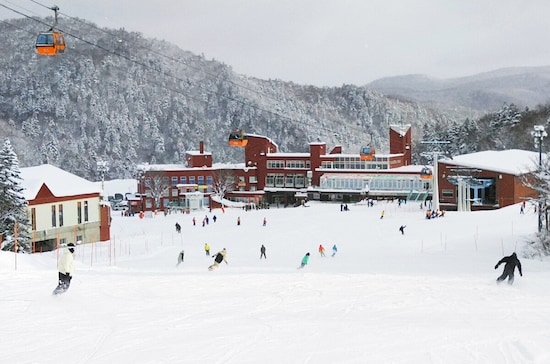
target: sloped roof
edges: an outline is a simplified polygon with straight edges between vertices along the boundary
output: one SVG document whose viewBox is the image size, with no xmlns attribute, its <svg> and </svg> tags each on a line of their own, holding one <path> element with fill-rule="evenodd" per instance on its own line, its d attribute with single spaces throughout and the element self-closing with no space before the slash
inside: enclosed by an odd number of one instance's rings
<svg viewBox="0 0 550 364">
<path fill-rule="evenodd" d="M 510 150 L 494 151 L 485 151 L 456 156 L 451 159 L 440 159 L 440 162 L 471 168 L 476 168 L 484 170 L 502 173 L 518 176 L 538 170 L 539 153 L 530 151 L 511 149 Z M 545 153 L 542 158 L 546 158 Z"/>
<path fill-rule="evenodd" d="M 24 188 L 23 195 L 27 201 L 35 199 L 41 187 L 45 184 L 54 196 L 59 197 L 66 197 L 86 194 L 101 193 L 101 187 L 94 183 L 49 164 L 44 164 L 39 166 L 21 168 L 22 187 Z"/>
</svg>

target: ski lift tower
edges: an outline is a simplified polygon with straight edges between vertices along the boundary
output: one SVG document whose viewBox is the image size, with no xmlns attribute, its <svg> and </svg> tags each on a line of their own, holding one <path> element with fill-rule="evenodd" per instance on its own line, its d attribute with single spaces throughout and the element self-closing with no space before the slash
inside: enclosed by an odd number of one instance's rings
<svg viewBox="0 0 550 364">
<path fill-rule="evenodd" d="M 447 180 L 452 184 L 457 186 L 457 211 L 462 212 L 467 211 L 465 212 L 471 211 L 471 204 L 472 200 L 470 192 L 471 185 L 472 186 L 480 185 L 479 180 L 473 175 L 477 175 L 481 170 L 473 168 L 451 168 L 448 170 L 456 175 L 448 175 Z"/>
<path fill-rule="evenodd" d="M 438 171 L 438 160 L 439 156 L 444 154 L 444 152 L 438 151 L 435 151 L 428 153 L 425 153 L 433 155 L 433 177 L 432 190 L 433 188 L 432 195 L 432 210 L 439 210 L 439 202 Z M 432 141 L 421 141 L 422 144 L 426 144 L 438 146 L 445 144 L 450 144 L 450 141 L 442 141 L 434 140 Z"/>
</svg>

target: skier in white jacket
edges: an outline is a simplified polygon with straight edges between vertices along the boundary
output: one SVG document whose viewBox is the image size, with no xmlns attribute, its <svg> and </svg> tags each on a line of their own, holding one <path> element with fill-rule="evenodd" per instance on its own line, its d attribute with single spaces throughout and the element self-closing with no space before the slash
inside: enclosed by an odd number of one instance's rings
<svg viewBox="0 0 550 364">
<path fill-rule="evenodd" d="M 72 242 L 67 245 L 67 249 L 66 249 L 61 257 L 58 262 L 58 268 L 59 280 L 58 285 L 52 294 L 57 294 L 65 292 L 69 288 L 70 284 L 74 271 L 74 252 L 75 246 Z"/>
</svg>

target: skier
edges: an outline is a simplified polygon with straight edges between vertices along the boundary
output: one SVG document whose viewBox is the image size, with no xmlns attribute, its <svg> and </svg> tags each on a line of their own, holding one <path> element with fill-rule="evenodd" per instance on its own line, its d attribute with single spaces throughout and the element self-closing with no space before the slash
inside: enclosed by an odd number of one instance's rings
<svg viewBox="0 0 550 364">
<path fill-rule="evenodd" d="M 495 266 L 495 271 L 499 266 L 500 264 L 505 263 L 504 271 L 497 279 L 497 283 L 504 281 L 508 276 L 508 285 L 512 285 L 514 281 L 514 272 L 517 265 L 520 276 L 522 276 L 522 269 L 521 264 L 515 252 L 511 254 L 513 255 L 503 257 Z"/>
<path fill-rule="evenodd" d="M 175 225 L 176 231 L 177 233 L 181 233 L 181 226 L 177 221 Z"/>
<path fill-rule="evenodd" d="M 263 226 L 266 226 L 267 222 L 266 216 L 265 218 L 264 216 L 263 222 Z"/>
<path fill-rule="evenodd" d="M 184 250 L 183 250 L 179 253 L 178 257 L 178 261 L 177 266 L 178 266 L 183 263 L 184 259 Z"/>
<path fill-rule="evenodd" d="M 337 252 L 337 248 L 335 244 L 334 244 L 332 248 L 332 257 L 333 257 L 335 256 Z"/>
<path fill-rule="evenodd" d="M 319 249 L 318 249 L 321 256 L 324 257 L 325 257 L 325 250 L 323 246 L 321 245 L 323 244 L 319 245 Z"/>
<path fill-rule="evenodd" d="M 262 255 L 265 259 L 267 259 L 266 254 L 266 249 L 264 245 L 262 244 L 261 248 L 260 249 L 261 252 L 260 259 L 262 259 Z"/>
<path fill-rule="evenodd" d="M 407 226 L 405 225 L 401 225 L 399 229 L 399 231 L 400 231 L 403 236 L 404 234 L 404 228 Z"/>
<path fill-rule="evenodd" d="M 298 269 L 301 269 L 305 267 L 308 263 L 310 255 L 309 251 L 303 258 L 301 262 L 300 268 L 299 266 Z"/>
<path fill-rule="evenodd" d="M 237 225 L 240 226 L 241 222 L 241 220 L 239 216 L 237 219 Z"/>
<path fill-rule="evenodd" d="M 380 219 L 383 219 L 385 214 L 385 212 L 383 209 L 381 213 Z"/>
<path fill-rule="evenodd" d="M 69 243 L 66 250 L 65 250 L 58 263 L 58 274 L 59 278 L 58 285 L 53 292 L 54 295 L 64 293 L 69 288 L 71 279 L 74 272 L 74 255 L 75 247 L 74 243 Z"/>
<path fill-rule="evenodd" d="M 228 263 L 226 259 L 226 250 L 224 247 L 223 250 L 217 253 L 216 254 L 214 257 L 214 262 L 208 269 L 211 271 L 218 267 L 221 262 L 224 261 L 227 265 Z"/>
<path fill-rule="evenodd" d="M 204 249 L 205 249 L 206 256 L 210 256 L 210 248 L 208 244 L 209 243 L 205 243 Z"/>
</svg>

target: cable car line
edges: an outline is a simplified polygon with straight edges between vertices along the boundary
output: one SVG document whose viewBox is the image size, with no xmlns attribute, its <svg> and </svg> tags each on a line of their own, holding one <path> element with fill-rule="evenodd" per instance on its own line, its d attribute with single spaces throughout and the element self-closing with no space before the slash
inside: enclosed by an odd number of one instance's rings
<svg viewBox="0 0 550 364">
<path fill-rule="evenodd" d="M 298 124 L 304 124 L 317 129 L 321 129 L 333 133 L 335 130 L 319 125 L 324 122 L 320 120 L 315 125 L 304 119 L 298 121 L 288 116 L 282 115 L 274 111 L 267 110 L 261 107 L 233 97 L 210 90 L 194 82 L 197 87 L 210 94 L 214 94 L 260 112 L 264 112 L 277 118 L 294 122 Z M 189 81 L 176 76 L 165 71 L 155 69 L 146 64 L 119 52 L 112 50 L 100 45 L 87 40 L 78 35 L 60 28 L 57 28 L 63 33 L 84 43 L 126 60 L 146 69 L 163 75 L 181 82 L 189 83 Z M 49 24 L 10 7 L 0 2 L 0 6 L 43 25 L 49 26 Z M 208 74 L 198 67 L 194 67 L 172 57 L 167 56 L 146 47 L 140 46 L 149 50 L 153 53 L 157 54 L 174 61 Z M 181 90 L 172 90 L 173 91 L 196 101 L 205 102 L 205 100 L 197 99 L 190 95 L 185 93 Z M 258 91 L 248 88 L 242 87 L 254 93 L 262 95 Z M 66 16 L 89 26 L 92 26 L 76 18 Z M 112 36 L 116 36 L 100 28 L 94 27 L 97 29 Z M 52 9 L 33 0 L 28 0 L 46 8 Z M 242 86 L 231 81 L 228 81 L 238 87 Z M 269 97 L 271 99 L 277 102 L 282 101 Z M 356 128 L 363 132 L 365 131 L 361 128 Z M 357 136 L 352 133 L 347 136 Z M 213 77 L 217 77 L 216 76 L 209 74 Z M 352 127 L 355 125 L 348 125 Z M 164 84 L 162 87 L 166 87 Z"/>
</svg>

